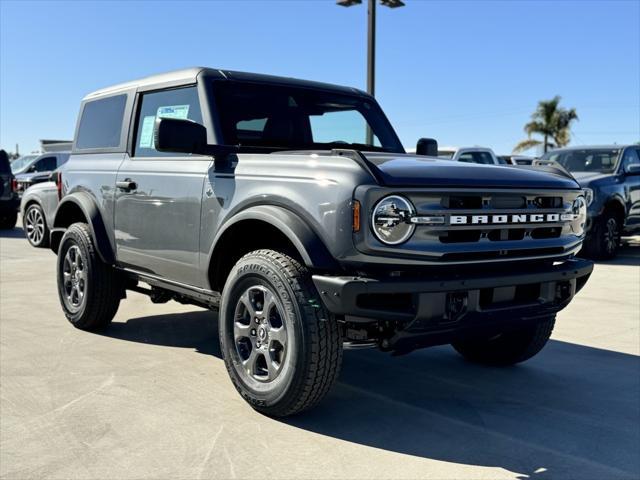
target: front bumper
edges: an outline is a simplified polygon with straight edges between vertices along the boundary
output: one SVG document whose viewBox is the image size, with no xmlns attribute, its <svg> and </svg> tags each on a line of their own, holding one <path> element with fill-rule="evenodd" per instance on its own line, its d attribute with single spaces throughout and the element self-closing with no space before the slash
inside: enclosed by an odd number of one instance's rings
<svg viewBox="0 0 640 480">
<path fill-rule="evenodd" d="M 313 280 L 327 308 L 336 315 L 348 316 L 350 321 L 385 320 L 395 322 L 404 322 L 406 328 L 421 330 L 444 330 L 515 319 L 539 318 L 554 314 L 566 306 L 586 282 L 593 270 L 593 262 L 582 259 L 571 259 L 561 264 L 522 268 L 517 266 L 521 271 L 496 273 L 487 269 L 482 272 L 403 278 L 375 278 L 352 276 L 336 276 L 314 275 Z"/>
</svg>

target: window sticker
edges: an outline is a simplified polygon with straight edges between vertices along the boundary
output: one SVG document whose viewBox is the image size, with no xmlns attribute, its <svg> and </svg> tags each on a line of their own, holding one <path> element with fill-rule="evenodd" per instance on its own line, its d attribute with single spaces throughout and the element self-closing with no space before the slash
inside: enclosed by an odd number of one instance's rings
<svg viewBox="0 0 640 480">
<path fill-rule="evenodd" d="M 186 119 L 188 118 L 189 108 L 191 106 L 187 105 L 162 106 L 158 108 L 157 113 L 157 117 L 167 118 Z"/>
<path fill-rule="evenodd" d="M 153 148 L 153 135 L 155 119 L 157 117 L 153 116 L 145 116 L 142 123 L 140 139 L 139 144 L 139 148 Z"/>
</svg>

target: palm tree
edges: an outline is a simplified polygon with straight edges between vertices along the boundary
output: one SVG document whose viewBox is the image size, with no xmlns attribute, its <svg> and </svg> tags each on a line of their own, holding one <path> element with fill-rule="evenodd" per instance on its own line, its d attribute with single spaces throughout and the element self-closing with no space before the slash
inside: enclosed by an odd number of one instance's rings
<svg viewBox="0 0 640 480">
<path fill-rule="evenodd" d="M 566 109 L 559 107 L 561 96 L 555 96 L 552 100 L 540 101 L 536 110 L 531 117 L 531 121 L 525 125 L 524 130 L 527 134 L 528 138 L 518 143 L 514 148 L 513 152 L 520 152 L 542 144 L 545 153 L 551 148 L 566 146 L 570 140 L 570 127 L 572 122 L 578 120 L 578 117 L 575 109 Z M 538 134 L 543 136 L 543 140 L 531 138 L 532 134 Z"/>
</svg>

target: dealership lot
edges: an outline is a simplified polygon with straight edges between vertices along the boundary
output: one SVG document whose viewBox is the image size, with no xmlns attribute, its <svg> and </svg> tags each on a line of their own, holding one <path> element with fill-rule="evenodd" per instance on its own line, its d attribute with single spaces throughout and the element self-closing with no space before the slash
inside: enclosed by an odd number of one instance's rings
<svg viewBox="0 0 640 480">
<path fill-rule="evenodd" d="M 229 380 L 218 350 L 216 313 L 174 303 L 155 305 L 139 294 L 129 294 L 110 328 L 100 335 L 75 330 L 66 322 L 58 304 L 55 280 L 55 257 L 50 251 L 30 248 L 20 229 L 0 233 L 0 477 L 5 478 L 403 478 L 571 478 L 590 479 L 637 478 L 640 467 L 640 245 L 626 246 L 616 261 L 598 264 L 589 283 L 560 317 L 551 341 L 543 353 L 523 366 L 500 370 L 468 365 L 448 347 L 430 349 L 395 358 L 373 350 L 347 351 L 339 384 L 317 409 L 280 422 L 257 414 L 240 399 Z"/>
</svg>

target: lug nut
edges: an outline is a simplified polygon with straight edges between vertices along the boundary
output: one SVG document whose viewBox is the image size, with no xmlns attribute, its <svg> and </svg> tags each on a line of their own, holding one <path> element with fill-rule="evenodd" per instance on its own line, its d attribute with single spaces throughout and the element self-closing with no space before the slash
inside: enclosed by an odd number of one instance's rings
<svg viewBox="0 0 640 480">
<path fill-rule="evenodd" d="M 251 330 L 251 335 L 254 336 L 256 335 L 256 330 L 254 329 Z"/>
</svg>

